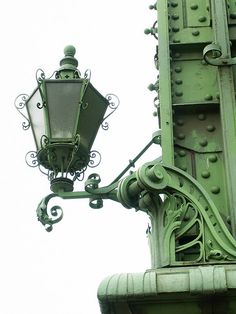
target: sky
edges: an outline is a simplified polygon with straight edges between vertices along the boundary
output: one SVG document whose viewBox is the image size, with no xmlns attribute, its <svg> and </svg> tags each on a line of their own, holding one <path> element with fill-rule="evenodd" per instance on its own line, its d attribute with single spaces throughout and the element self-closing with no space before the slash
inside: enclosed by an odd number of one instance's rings
<svg viewBox="0 0 236 314">
<path fill-rule="evenodd" d="M 155 94 L 146 88 L 151 83 L 155 83 L 157 74 L 154 67 L 155 39 L 144 34 L 144 29 L 153 25 L 157 13 L 148 9 L 149 3 L 144 0 L 115 1 L 111 0 L 91 1 L 74 0 L 60 1 L 42 0 L 38 2 L 26 0 L 16 1 L 10 0 L 1 4 L 0 14 L 1 44 L 0 60 L 1 64 L 1 107 L 2 113 L 0 126 L 2 137 L 0 160 L 2 167 L 0 237 L 1 241 L 0 278 L 0 313 L 9 314 L 96 314 L 100 312 L 96 295 L 98 285 L 105 277 L 116 273 L 131 272 L 142 272 L 151 267 L 148 244 L 145 232 L 149 220 L 145 213 L 124 209 L 120 204 L 107 200 L 102 209 L 96 210 L 90 208 L 87 200 L 66 200 L 56 199 L 56 204 L 63 207 L 64 219 L 56 225 L 51 233 L 47 233 L 36 217 L 36 208 L 41 199 L 50 193 L 49 182 L 38 169 L 28 167 L 25 162 L 25 156 L 28 151 L 35 150 L 31 131 L 22 131 L 22 118 L 14 107 L 14 99 L 21 93 L 30 94 L 36 86 L 35 73 L 38 68 L 42 68 L 48 77 L 57 69 L 65 46 L 71 44 L 76 47 L 80 70 L 83 74 L 88 67 L 92 71 L 91 82 L 103 95 L 114 93 L 120 98 L 120 105 L 116 112 L 109 118 L 109 131 L 100 130 L 93 147 L 102 154 L 102 163 L 97 168 L 88 170 L 84 177 L 95 171 L 102 177 L 101 187 L 109 184 L 127 165 L 130 159 L 134 158 L 150 140 L 154 131 L 158 130 L 158 121 L 152 114 L 154 110 L 153 101 Z M 144 163 L 160 156 L 160 148 L 154 145 L 136 165 L 136 169 Z M 78 183 L 74 189 L 83 191 L 83 183 Z"/>
</svg>

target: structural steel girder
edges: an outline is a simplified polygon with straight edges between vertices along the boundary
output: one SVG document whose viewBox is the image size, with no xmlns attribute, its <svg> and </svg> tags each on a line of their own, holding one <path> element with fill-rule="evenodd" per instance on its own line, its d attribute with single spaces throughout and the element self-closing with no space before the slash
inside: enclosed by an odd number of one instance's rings
<svg viewBox="0 0 236 314">
<path fill-rule="evenodd" d="M 159 96 L 155 100 L 161 131 L 162 161 L 154 161 L 144 165 L 131 176 L 124 179 L 118 186 L 118 200 L 128 208 L 134 207 L 147 212 L 152 220 L 149 235 L 152 258 L 152 269 L 142 274 L 122 274 L 108 278 L 101 283 L 98 292 L 102 313 L 169 313 L 226 313 L 231 314 L 236 313 L 236 276 L 236 194 L 234 190 L 236 185 L 236 105 L 235 101 L 236 27 L 236 2 L 221 0 L 175 1 L 159 0 L 156 5 L 158 19 L 147 33 L 152 34 L 159 41 L 155 61 L 158 72 L 157 81 L 153 86 Z"/>
</svg>

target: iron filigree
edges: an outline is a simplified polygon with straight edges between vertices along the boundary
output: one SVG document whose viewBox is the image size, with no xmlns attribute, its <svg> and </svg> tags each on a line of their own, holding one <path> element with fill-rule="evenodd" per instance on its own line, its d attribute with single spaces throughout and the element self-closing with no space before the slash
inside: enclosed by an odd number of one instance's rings
<svg viewBox="0 0 236 314">
<path fill-rule="evenodd" d="M 38 82 L 39 86 L 46 78 L 45 72 L 41 69 L 38 69 L 36 72 L 36 81 Z"/>
<path fill-rule="evenodd" d="M 167 166 L 155 161 L 144 165 L 133 174 L 120 182 L 118 189 L 118 199 L 127 208 L 135 208 L 147 212 L 150 216 L 153 227 L 149 233 L 153 263 L 157 267 L 161 267 L 171 265 L 186 265 L 194 263 L 201 264 L 218 261 L 216 262 L 228 263 L 236 260 L 236 242 L 229 231 L 220 215 L 218 210 L 208 194 L 200 184 L 193 178 L 182 170 L 172 166 Z"/>
<path fill-rule="evenodd" d="M 29 129 L 30 125 L 30 121 L 29 120 L 26 116 L 26 115 L 22 113 L 22 110 L 24 110 L 26 103 L 29 97 L 27 94 L 19 94 L 21 95 L 17 96 L 14 102 L 14 104 L 19 113 L 23 116 L 26 121 L 25 120 L 22 124 L 22 128 L 25 130 Z"/>
<path fill-rule="evenodd" d="M 101 162 L 101 155 L 98 151 L 94 150 L 90 152 L 89 157 L 90 157 L 89 160 L 88 165 L 90 168 L 94 168 L 98 166 Z"/>
<path fill-rule="evenodd" d="M 34 168 L 35 167 L 39 166 L 38 158 L 37 157 L 37 152 L 35 151 L 30 151 L 26 154 L 25 158 L 26 164 L 29 166 Z"/>
<path fill-rule="evenodd" d="M 109 125 L 108 122 L 105 121 L 110 115 L 114 113 L 114 112 L 118 107 L 120 103 L 120 102 L 119 98 L 114 94 L 107 94 L 105 98 L 107 99 L 109 103 L 109 107 L 111 111 L 111 112 L 107 114 L 104 118 L 102 122 L 102 127 L 104 130 L 108 130 L 109 129 Z"/>
<path fill-rule="evenodd" d="M 63 217 L 63 212 L 61 207 L 56 205 L 48 209 L 48 203 L 52 198 L 58 196 L 55 194 L 50 194 L 42 200 L 38 206 L 37 211 L 37 215 L 38 219 L 44 226 L 46 230 L 46 231 L 51 232 L 53 228 L 53 224 L 57 223 L 61 221 Z"/>
</svg>

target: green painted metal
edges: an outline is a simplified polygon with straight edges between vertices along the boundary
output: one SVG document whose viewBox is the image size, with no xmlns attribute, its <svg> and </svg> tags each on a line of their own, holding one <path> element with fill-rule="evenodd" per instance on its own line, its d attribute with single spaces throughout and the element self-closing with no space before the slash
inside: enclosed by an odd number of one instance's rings
<svg viewBox="0 0 236 314">
<path fill-rule="evenodd" d="M 160 0 L 149 8 L 158 10 L 152 29 L 146 29 L 144 33 L 153 35 L 158 41 L 155 63 L 158 73 L 157 83 L 149 85 L 149 89 L 157 92 L 155 103 L 160 130 L 145 147 L 113 181 L 109 186 L 99 188 L 100 178 L 97 174 L 90 175 L 85 183 L 85 191 L 72 192 L 67 186 L 67 177 L 56 183 L 55 193 L 49 195 L 42 200 L 37 209 L 38 218 L 48 231 L 52 231 L 52 225 L 60 221 L 63 215 L 60 206 L 55 206 L 48 210 L 48 204 L 51 198 L 75 199 L 88 198 L 91 208 L 102 208 L 104 199 L 109 199 L 121 203 L 124 207 L 144 211 L 150 217 L 151 225 L 148 231 L 152 263 L 150 272 L 137 275 L 129 274 L 110 277 L 101 284 L 98 295 L 101 305 L 102 313 L 149 313 L 180 313 L 187 311 L 193 313 L 236 313 L 235 295 L 236 253 L 236 195 L 234 191 L 236 184 L 236 108 L 235 104 L 236 54 L 236 1 L 214 0 Z M 147 163 L 127 177 L 123 177 L 153 142 L 162 146 L 162 157 Z M 74 49 L 70 47 L 61 63 L 59 74 L 60 79 L 70 79 L 78 65 L 74 58 Z M 79 140 L 73 147 L 80 146 Z M 214 296 L 219 292 L 220 298 Z M 25 96 L 21 95 L 22 102 Z M 79 79 L 80 74 L 76 72 Z"/>
<path fill-rule="evenodd" d="M 52 224 L 61 220 L 50 218 L 47 212 L 47 205 L 49 200 L 57 195 L 63 198 L 90 198 L 90 207 L 99 208 L 103 205 L 102 199 L 110 198 L 119 202 L 128 207 L 134 207 L 138 210 L 145 210 L 151 218 L 152 226 L 149 234 L 152 254 L 152 267 L 214 263 L 227 263 L 236 261 L 236 243 L 231 234 L 235 235 L 235 194 L 233 188 L 236 182 L 235 169 L 236 142 L 235 117 L 235 102 L 233 76 L 233 65 L 227 19 L 228 10 L 224 2 L 203 0 L 195 4 L 184 1 L 179 2 L 163 0 L 157 3 L 158 19 L 158 33 L 156 21 L 151 31 L 145 31 L 157 37 L 159 46 L 155 58 L 160 80 L 152 87 L 156 89 L 159 99 L 157 108 L 161 131 L 125 169 L 113 182 L 109 187 L 99 188 L 99 176 L 95 174 L 88 178 L 85 185 L 85 192 L 71 192 L 71 184 L 66 176 L 52 181 L 52 189 L 57 194 L 51 194 L 42 201 L 38 209 L 39 220 L 51 230 Z M 154 142 L 162 145 L 162 160 L 157 160 L 142 167 L 129 177 L 122 180 L 123 176 L 149 146 Z M 78 80 L 81 76 L 77 69 L 78 61 L 74 58 L 75 48 L 67 47 L 57 76 L 63 83 L 66 78 L 69 82 L 76 76 Z M 50 153 L 50 145 L 62 145 L 59 161 L 63 159 L 65 143 L 48 144 L 38 152 L 38 161 L 47 168 L 57 169 L 59 165 Z M 72 158 L 81 145 L 78 137 L 78 143 L 71 142 Z M 45 87 L 41 83 L 40 90 L 46 104 Z M 42 76 L 39 82 L 47 82 Z M 158 169 L 149 175 L 150 169 Z M 56 217 L 56 212 L 54 208 L 51 212 Z"/>
<path fill-rule="evenodd" d="M 161 120 L 160 124 L 161 130 L 161 135 L 164 140 L 162 142 L 162 157 L 164 162 L 173 165 L 174 163 L 173 133 L 173 129 L 170 127 L 173 125 L 172 116 L 171 88 L 171 81 L 170 64 L 168 58 L 160 58 L 159 56 L 163 54 L 168 55 L 170 54 L 169 39 L 169 25 L 164 21 L 168 20 L 168 12 L 167 1 L 165 0 L 163 1 L 159 1 L 159 10 L 161 13 L 158 18 L 158 32 L 162 34 L 158 39 L 159 45 L 158 52 L 156 58 L 156 65 L 162 75 L 159 80 L 158 89 L 159 87 L 159 100 L 161 104 L 163 104 L 160 108 L 160 112 Z"/>
<path fill-rule="evenodd" d="M 17 108 L 20 109 L 25 106 L 28 114 L 28 124 L 26 128 L 31 126 L 36 146 L 36 151 L 29 154 L 34 160 L 30 162 L 34 166 L 39 166 L 47 174 L 51 184 L 51 190 L 56 193 L 60 191 L 73 191 L 73 184 L 76 179 L 83 176 L 87 166 L 95 166 L 94 159 L 96 156 L 100 157 L 99 153 L 91 150 L 94 141 L 99 128 L 104 121 L 104 116 L 108 106 L 112 106 L 109 101 L 111 94 L 106 98 L 101 95 L 93 86 L 90 82 L 90 73 L 86 71 L 83 78 L 77 68 L 78 62 L 74 56 L 76 51 L 73 46 L 68 46 L 64 49 L 65 57 L 61 60 L 59 70 L 54 72 L 51 78 L 46 79 L 44 72 L 40 69 L 36 75 L 38 86 L 30 97 L 21 100 L 26 103 Z"/>
</svg>

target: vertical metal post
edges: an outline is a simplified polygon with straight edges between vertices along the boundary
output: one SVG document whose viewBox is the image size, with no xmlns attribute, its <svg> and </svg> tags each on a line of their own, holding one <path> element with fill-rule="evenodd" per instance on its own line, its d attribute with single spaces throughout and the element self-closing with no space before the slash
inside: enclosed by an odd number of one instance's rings
<svg viewBox="0 0 236 314">
<path fill-rule="evenodd" d="M 218 82 L 220 97 L 221 118 L 222 128 L 224 159 L 225 168 L 227 193 L 232 231 L 233 235 L 236 236 L 236 195 L 235 191 L 236 183 L 236 116 L 235 95 L 234 80 L 232 66 L 227 64 L 218 66 Z M 231 55 L 230 43 L 228 25 L 226 1 L 213 0 L 211 1 L 212 19 L 212 23 L 215 41 L 221 48 L 223 58 L 229 59 Z"/>
<path fill-rule="evenodd" d="M 162 158 L 164 163 L 172 165 L 174 164 L 174 157 L 173 134 L 172 111 L 171 83 L 170 64 L 169 36 L 168 10 L 168 5 L 167 0 L 159 1 L 158 0 L 157 9 L 160 14 L 158 14 L 158 30 L 162 35 L 159 39 L 159 55 L 162 55 L 162 57 L 159 61 L 159 69 L 162 74 L 159 80 L 159 86 L 160 108 L 162 140 L 161 144 L 162 148 Z"/>
</svg>

